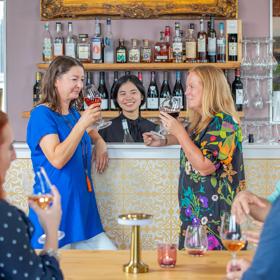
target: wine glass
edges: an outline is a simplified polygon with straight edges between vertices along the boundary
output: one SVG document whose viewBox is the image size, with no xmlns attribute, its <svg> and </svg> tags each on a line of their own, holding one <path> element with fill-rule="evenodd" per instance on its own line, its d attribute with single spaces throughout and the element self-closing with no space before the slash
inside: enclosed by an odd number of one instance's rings
<svg viewBox="0 0 280 280">
<path fill-rule="evenodd" d="M 49 208 L 51 205 L 53 201 L 53 196 L 51 191 L 51 187 L 52 185 L 48 176 L 44 168 L 40 166 L 40 169 L 36 174 L 39 180 L 39 184 L 35 184 L 33 191 L 33 194 L 29 195 L 27 199 L 31 200 L 37 204 L 40 208 L 45 210 Z M 46 234 L 44 234 L 39 237 L 38 242 L 38 243 L 43 244 L 45 243 L 46 239 Z M 58 240 L 60 240 L 65 237 L 65 233 L 62 231 L 58 231 Z"/>
<path fill-rule="evenodd" d="M 167 113 L 170 115 L 175 118 L 179 118 L 178 117 L 180 113 L 181 104 L 180 103 L 180 99 L 176 97 L 173 97 L 169 96 L 165 99 L 164 99 L 160 105 L 159 111 Z M 158 132 L 154 131 L 152 131 L 150 132 L 164 139 L 167 134 L 168 134 L 166 130 L 163 126 L 164 125 L 160 124 L 160 128 Z"/>
<path fill-rule="evenodd" d="M 84 102 L 85 102 L 87 106 L 98 103 L 101 104 L 102 102 L 101 94 L 96 87 L 92 84 L 86 86 L 84 93 Z M 113 123 L 110 121 L 105 121 L 102 117 L 97 121 L 96 126 L 97 129 L 103 129 L 111 125 Z"/>
<path fill-rule="evenodd" d="M 197 256 L 203 256 L 207 250 L 208 246 L 208 241 L 206 227 L 202 225 L 189 225 L 187 228 L 185 237 L 185 241 L 184 246 L 190 255 Z"/>
<path fill-rule="evenodd" d="M 240 225 L 238 224 L 236 220 L 236 216 L 231 214 L 227 212 L 226 212 L 222 215 L 221 220 L 221 222 L 220 237 L 225 248 L 231 253 L 232 257 L 232 261 L 233 269 L 236 263 L 236 258 L 237 252 L 241 250 L 245 245 L 246 243 L 246 239 L 245 235 L 242 234 Z"/>
</svg>

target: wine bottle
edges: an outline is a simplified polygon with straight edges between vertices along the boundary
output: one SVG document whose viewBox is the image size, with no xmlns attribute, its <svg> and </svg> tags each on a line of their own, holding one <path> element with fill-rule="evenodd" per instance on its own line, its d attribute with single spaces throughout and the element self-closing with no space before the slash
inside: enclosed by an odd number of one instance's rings
<svg viewBox="0 0 280 280">
<path fill-rule="evenodd" d="M 33 87 L 33 106 L 36 106 L 39 100 L 40 100 L 41 82 L 41 77 L 42 77 L 40 72 L 36 72 L 36 79 L 35 83 Z"/>
<path fill-rule="evenodd" d="M 93 76 L 92 72 L 86 72 L 86 86 L 94 84 L 93 81 Z"/>
<path fill-rule="evenodd" d="M 238 36 L 237 31 L 238 33 L 237 21 L 235 20 L 227 20 L 227 24 L 228 42 L 228 61 L 237 61 L 238 59 Z"/>
<path fill-rule="evenodd" d="M 149 86 L 147 92 L 147 109 L 150 110 L 158 110 L 159 108 L 159 93 L 157 85 L 155 79 L 155 72 L 151 72 L 151 78 Z"/>
<path fill-rule="evenodd" d="M 131 143 L 135 142 L 133 138 L 130 133 L 128 126 L 127 120 L 126 119 L 122 119 L 122 126 L 124 133 L 123 143 Z"/>
<path fill-rule="evenodd" d="M 200 19 L 200 30 L 197 35 L 197 42 L 198 50 L 197 54 L 198 62 L 207 62 L 206 49 L 206 41 L 207 35 L 205 31 L 204 30 L 204 20 L 202 19 Z"/>
<path fill-rule="evenodd" d="M 138 78 L 142 83 L 143 85 L 143 77 L 142 72 L 138 72 L 137 78 L 138 76 Z M 147 109 L 146 102 L 142 104 L 141 109 L 142 110 L 146 110 Z M 146 95 L 145 98 L 146 100 Z"/>
<path fill-rule="evenodd" d="M 116 71 L 114 71 L 114 79 L 110 92 L 110 109 L 113 110 L 117 110 L 117 109 L 113 100 L 113 93 L 114 87 L 118 80 L 118 72 Z"/>
<path fill-rule="evenodd" d="M 161 87 L 160 94 L 160 105 L 166 98 L 171 96 L 171 92 L 168 80 L 168 72 L 164 72 L 164 79 Z"/>
<path fill-rule="evenodd" d="M 48 63 L 49 63 L 52 61 L 53 57 L 53 40 L 49 30 L 49 23 L 45 23 L 44 26 L 43 41 L 42 52 L 42 56 L 43 62 Z"/>
<path fill-rule="evenodd" d="M 226 62 L 226 41 L 224 33 L 224 23 L 221 22 L 219 25 L 219 34 L 217 40 L 217 62 Z"/>
<path fill-rule="evenodd" d="M 235 72 L 235 79 L 232 84 L 232 94 L 235 104 L 237 112 L 238 111 L 242 111 L 243 107 L 243 101 L 244 97 L 243 90 L 243 85 L 240 78 L 240 69 L 236 69 Z"/>
<path fill-rule="evenodd" d="M 216 36 L 216 32 L 214 28 L 214 18 L 212 15 L 210 18 L 210 27 L 208 33 L 208 42 L 207 46 L 208 60 L 210 63 L 215 63 L 216 61 L 216 43 L 217 39 Z"/>
<path fill-rule="evenodd" d="M 105 72 L 100 72 L 99 83 L 98 91 L 100 92 L 102 100 L 101 105 L 101 109 L 104 110 L 108 110 L 109 108 L 109 100 L 108 91 L 106 87 L 105 80 Z"/>
<path fill-rule="evenodd" d="M 181 73 L 180 71 L 176 71 L 176 81 L 173 90 L 173 96 L 179 99 L 180 101 L 180 108 L 182 111 L 185 107 L 185 105 L 184 90 L 181 81 Z"/>
</svg>

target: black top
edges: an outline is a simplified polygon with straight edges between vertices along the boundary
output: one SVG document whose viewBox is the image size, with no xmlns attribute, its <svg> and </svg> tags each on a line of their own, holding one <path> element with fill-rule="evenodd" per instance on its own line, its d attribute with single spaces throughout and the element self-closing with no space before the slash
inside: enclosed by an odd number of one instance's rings
<svg viewBox="0 0 280 280">
<path fill-rule="evenodd" d="M 142 118 L 140 116 L 137 120 L 133 120 L 126 118 L 123 114 L 119 114 L 121 115 L 112 120 L 112 124 L 108 127 L 99 131 L 100 134 L 106 142 L 123 142 L 124 134 L 124 132 L 122 126 L 122 119 L 127 119 L 128 126 L 130 133 L 133 138 L 135 142 L 143 142 L 143 138 L 142 134 L 145 132 L 156 130 L 157 125 L 150 121 Z"/>
<path fill-rule="evenodd" d="M 17 280 L 28 279 L 40 280 L 49 279 L 47 280 L 54 279 L 58 280 L 63 279 L 63 275 L 59 267 L 59 264 L 55 257 L 47 255 L 37 255 L 33 248 L 31 247 L 30 242 L 34 229 L 28 217 L 20 210 L 2 199 L 0 199 L 0 256 L 0 279 L 13 279 Z"/>
</svg>

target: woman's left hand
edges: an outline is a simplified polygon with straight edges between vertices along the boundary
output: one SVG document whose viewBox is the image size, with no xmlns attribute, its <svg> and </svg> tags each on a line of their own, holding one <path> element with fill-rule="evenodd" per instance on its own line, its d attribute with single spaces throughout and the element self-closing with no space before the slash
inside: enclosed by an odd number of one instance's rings
<svg viewBox="0 0 280 280">
<path fill-rule="evenodd" d="M 106 169 L 108 166 L 108 161 L 109 161 L 108 157 L 107 146 L 104 140 L 100 137 L 95 143 L 95 147 L 93 153 L 93 158 L 95 161 L 96 171 L 99 173 L 103 173 Z"/>
<path fill-rule="evenodd" d="M 164 112 L 160 112 L 160 120 L 161 120 L 164 127 L 168 133 L 173 135 L 177 138 L 181 133 L 185 133 L 185 129 L 182 123 L 173 117 L 169 115 L 170 114 Z"/>
</svg>

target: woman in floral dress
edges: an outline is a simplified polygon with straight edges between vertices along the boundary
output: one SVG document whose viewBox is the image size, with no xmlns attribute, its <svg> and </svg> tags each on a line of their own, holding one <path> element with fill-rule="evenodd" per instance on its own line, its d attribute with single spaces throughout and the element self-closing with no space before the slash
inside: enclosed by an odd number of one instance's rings
<svg viewBox="0 0 280 280">
<path fill-rule="evenodd" d="M 185 232 L 188 225 L 205 225 L 208 231 L 208 250 L 218 250 L 223 248 L 219 235 L 219 230 L 222 212 L 230 210 L 232 202 L 237 192 L 243 189 L 245 184 L 242 148 L 242 135 L 239 120 L 227 81 L 222 71 L 215 67 L 206 65 L 196 67 L 189 71 L 186 84 L 186 95 L 188 107 L 189 123 L 187 129 L 177 120 L 166 113 L 161 112 L 160 117 L 163 124 L 169 134 L 166 138 L 162 139 L 151 133 L 144 133 L 144 143 L 149 146 L 158 146 L 181 144 L 180 161 L 180 171 L 178 195 L 180 210 L 181 229 L 179 239 L 179 249 L 184 249 Z"/>
</svg>

